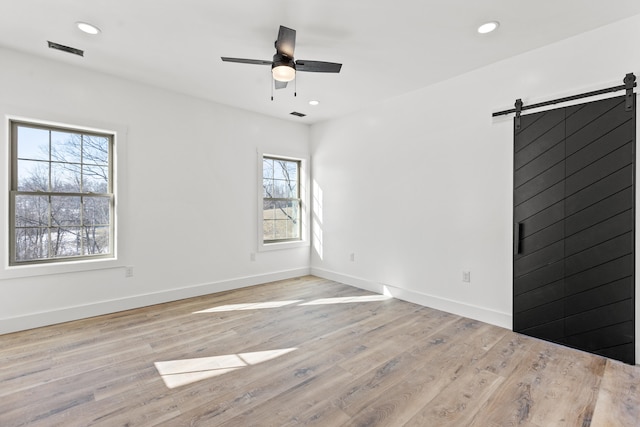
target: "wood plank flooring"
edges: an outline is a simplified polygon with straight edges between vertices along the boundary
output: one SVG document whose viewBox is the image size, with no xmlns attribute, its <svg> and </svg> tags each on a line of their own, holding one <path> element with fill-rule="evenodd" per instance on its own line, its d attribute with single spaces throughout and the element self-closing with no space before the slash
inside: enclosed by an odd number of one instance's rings
<svg viewBox="0 0 640 427">
<path fill-rule="evenodd" d="M 561 426 L 638 426 L 640 422 L 640 368 L 531 338 L 487 324 L 394 299 L 390 299 L 338 283 L 309 276 L 0 336 L 0 427 L 37 426 L 308 426 L 519 426 L 538 427 Z"/>
</svg>

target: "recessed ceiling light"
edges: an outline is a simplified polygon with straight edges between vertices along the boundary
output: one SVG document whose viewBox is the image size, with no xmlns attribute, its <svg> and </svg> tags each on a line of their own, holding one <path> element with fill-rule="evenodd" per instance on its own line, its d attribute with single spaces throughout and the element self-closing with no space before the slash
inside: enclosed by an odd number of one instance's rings
<svg viewBox="0 0 640 427">
<path fill-rule="evenodd" d="M 101 32 L 101 30 L 97 27 L 91 24 L 84 22 L 77 22 L 76 25 L 80 30 L 88 34 L 95 35 Z"/>
<path fill-rule="evenodd" d="M 495 21 L 491 21 L 493 22 L 488 22 L 478 27 L 477 31 L 481 34 L 486 34 L 495 31 L 499 26 L 499 22 Z"/>
<path fill-rule="evenodd" d="M 311 100 L 310 102 L 309 100 L 309 104 L 313 106 L 315 106 L 319 105 L 319 101 L 315 100 Z"/>
</svg>

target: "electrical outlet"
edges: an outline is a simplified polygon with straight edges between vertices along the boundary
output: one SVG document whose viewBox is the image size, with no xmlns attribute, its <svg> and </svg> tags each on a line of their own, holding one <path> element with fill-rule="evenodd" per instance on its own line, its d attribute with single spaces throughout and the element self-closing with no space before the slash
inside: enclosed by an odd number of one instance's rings
<svg viewBox="0 0 640 427">
<path fill-rule="evenodd" d="M 250 252 L 250 261 L 256 261 L 256 254 L 252 252 L 251 254 Z"/>
<path fill-rule="evenodd" d="M 133 277 L 134 273 L 133 267 L 131 266 L 127 266 L 125 269 L 125 277 L 128 278 Z"/>
<path fill-rule="evenodd" d="M 463 271 L 462 276 L 462 281 L 466 283 L 470 283 L 471 281 L 470 271 Z"/>
<path fill-rule="evenodd" d="M 351 262 L 355 262 L 355 253 L 351 253 L 350 256 L 350 260 Z"/>
</svg>

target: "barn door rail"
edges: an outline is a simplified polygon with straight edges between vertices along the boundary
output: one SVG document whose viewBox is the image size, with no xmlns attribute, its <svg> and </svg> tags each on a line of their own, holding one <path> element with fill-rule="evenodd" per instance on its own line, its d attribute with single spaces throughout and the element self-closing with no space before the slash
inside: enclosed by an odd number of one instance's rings
<svg viewBox="0 0 640 427">
<path fill-rule="evenodd" d="M 624 76 L 623 85 L 616 86 L 590 92 L 538 103 L 525 106 L 521 99 L 517 99 L 514 105 L 515 108 L 492 113 L 492 117 L 495 117 L 515 113 L 515 123 L 516 129 L 520 129 L 520 116 L 522 111 L 571 101 L 599 95 L 624 90 L 626 91 L 626 96 L 625 111 L 633 111 L 633 88 L 637 86 L 636 77 L 633 73 L 629 73 Z"/>
</svg>

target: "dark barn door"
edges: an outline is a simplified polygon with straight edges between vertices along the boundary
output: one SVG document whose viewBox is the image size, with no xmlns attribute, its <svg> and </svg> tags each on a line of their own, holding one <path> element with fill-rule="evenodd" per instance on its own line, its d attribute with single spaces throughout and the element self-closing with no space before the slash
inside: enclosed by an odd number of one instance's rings
<svg viewBox="0 0 640 427">
<path fill-rule="evenodd" d="M 633 111 L 626 111 L 624 96 L 522 116 L 520 128 L 514 130 L 514 288 L 513 314 L 514 331 L 570 346 L 630 363 L 635 363 L 634 229 L 635 215 L 634 175 L 635 143 L 635 98 Z"/>
</svg>

